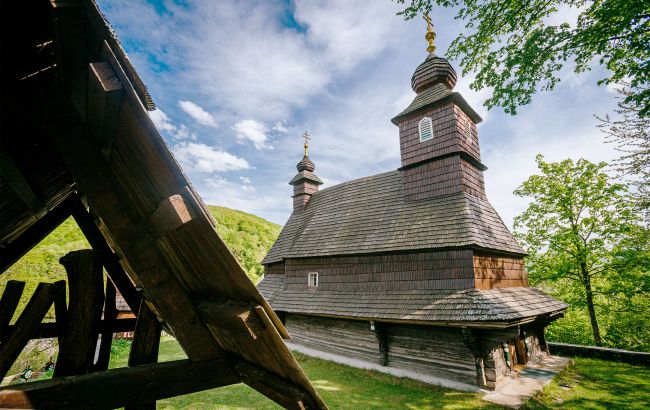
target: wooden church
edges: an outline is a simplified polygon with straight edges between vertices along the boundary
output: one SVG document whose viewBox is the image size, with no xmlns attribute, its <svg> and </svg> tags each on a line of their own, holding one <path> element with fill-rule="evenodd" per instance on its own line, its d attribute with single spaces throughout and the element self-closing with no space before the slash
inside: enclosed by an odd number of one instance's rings
<svg viewBox="0 0 650 410">
<path fill-rule="evenodd" d="M 474 388 L 495 388 L 503 378 L 527 363 L 548 354 L 543 329 L 562 314 L 568 306 L 529 286 L 523 260 L 525 253 L 486 198 L 483 173 L 487 168 L 482 162 L 476 126 L 482 119 L 453 88 L 458 76 L 447 60 L 434 54 L 433 36 L 429 25 L 429 55 L 412 76 L 411 87 L 417 94 L 412 103 L 391 120 L 399 129 L 401 167 L 396 170 L 357 179 L 319 190 L 322 180 L 314 174 L 315 166 L 306 153 L 297 166 L 298 173 L 289 181 L 293 188 L 293 211 L 276 242 L 263 261 L 266 275 L 258 287 L 283 321 L 297 347 L 404 370 L 452 385 Z"/>
</svg>

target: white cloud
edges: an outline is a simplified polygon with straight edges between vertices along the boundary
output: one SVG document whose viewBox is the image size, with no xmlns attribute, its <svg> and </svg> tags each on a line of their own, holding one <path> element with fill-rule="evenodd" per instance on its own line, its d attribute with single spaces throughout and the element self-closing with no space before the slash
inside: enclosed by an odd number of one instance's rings
<svg viewBox="0 0 650 410">
<path fill-rule="evenodd" d="M 244 159 L 231 154 L 225 151 L 200 143 L 181 143 L 172 148 L 175 156 L 183 167 L 188 170 L 199 173 L 210 173 L 246 169 L 250 168 L 249 163 Z"/>
<path fill-rule="evenodd" d="M 250 185 L 251 183 L 251 179 L 249 177 L 241 176 L 240 179 L 244 184 Z"/>
<path fill-rule="evenodd" d="M 214 127 L 217 127 L 218 125 L 216 121 L 212 115 L 194 102 L 185 100 L 179 100 L 178 103 L 179 107 L 198 122 L 203 125 Z"/>
<path fill-rule="evenodd" d="M 274 125 L 273 130 L 274 131 L 282 133 L 288 133 L 289 131 L 286 127 L 286 122 L 284 121 L 279 121 Z"/>
<path fill-rule="evenodd" d="M 236 133 L 239 140 L 250 140 L 258 150 L 265 148 L 270 149 L 273 148 L 267 144 L 268 138 L 266 134 L 268 129 L 261 123 L 252 119 L 248 119 L 238 122 L 233 128 Z"/>
<path fill-rule="evenodd" d="M 176 130 L 176 128 L 167 115 L 160 109 L 156 109 L 156 110 L 149 112 L 149 115 L 156 128 L 160 131 L 172 132 Z"/>
</svg>

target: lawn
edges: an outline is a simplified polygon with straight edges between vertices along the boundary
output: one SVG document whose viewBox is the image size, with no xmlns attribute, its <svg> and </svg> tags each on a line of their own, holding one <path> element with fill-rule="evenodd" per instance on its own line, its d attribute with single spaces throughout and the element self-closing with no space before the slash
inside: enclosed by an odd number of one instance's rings
<svg viewBox="0 0 650 410">
<path fill-rule="evenodd" d="M 460 392 L 428 385 L 407 379 L 401 379 L 376 372 L 357 369 L 301 355 L 295 354 L 300 364 L 329 407 L 335 409 L 499 409 L 503 408 L 483 401 L 479 394 Z M 532 399 L 525 408 L 530 409 L 553 409 L 557 408 L 576 409 L 650 409 L 650 368 L 590 359 L 575 359 L 575 365 L 561 373 L 542 393 Z M 158 402 L 158 409 L 280 409 L 273 402 L 245 385 L 240 384 L 164 400 Z M 182 359 L 186 357 L 175 340 L 165 336 L 161 342 L 159 360 L 164 361 Z M 112 350 L 111 367 L 125 366 L 128 359 L 129 342 L 117 341 Z"/>
</svg>

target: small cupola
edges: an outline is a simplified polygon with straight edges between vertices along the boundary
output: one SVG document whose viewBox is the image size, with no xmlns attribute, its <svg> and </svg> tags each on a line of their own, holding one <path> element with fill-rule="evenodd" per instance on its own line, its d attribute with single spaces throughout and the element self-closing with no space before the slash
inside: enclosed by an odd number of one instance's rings
<svg viewBox="0 0 650 410">
<path fill-rule="evenodd" d="M 293 177 L 289 183 L 294 187 L 293 194 L 293 209 L 294 211 L 303 209 L 313 194 L 319 190 L 319 186 L 323 184 L 323 182 L 319 177 L 314 174 L 315 166 L 308 156 L 308 151 L 309 141 L 311 138 L 307 132 L 305 131 L 302 136 L 304 139 L 304 156 L 298 163 L 296 166 L 298 174 Z"/>
</svg>

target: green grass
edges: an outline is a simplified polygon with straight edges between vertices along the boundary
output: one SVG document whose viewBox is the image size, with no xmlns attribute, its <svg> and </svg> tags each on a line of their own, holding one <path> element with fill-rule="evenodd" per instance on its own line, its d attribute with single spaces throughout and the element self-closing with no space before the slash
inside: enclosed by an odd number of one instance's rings
<svg viewBox="0 0 650 410">
<path fill-rule="evenodd" d="M 402 379 L 372 371 L 361 370 L 295 353 L 297 360 L 324 400 L 331 409 L 503 409 L 503 407 L 484 402 L 479 394 L 463 392 L 428 385 L 407 379 Z M 524 409 L 645 409 L 650 408 L 650 368 L 600 360 L 576 358 L 574 365 L 561 372 L 543 391 L 525 404 Z M 245 385 L 239 384 L 159 401 L 158 409 L 280 409 L 273 402 Z M 178 344 L 172 337 L 163 337 L 160 348 L 159 361 L 166 361 L 187 358 Z M 129 342 L 121 341 L 119 346 L 114 346 L 111 367 L 125 366 L 128 359 Z"/>
<path fill-rule="evenodd" d="M 525 408 L 530 409 L 646 409 L 650 408 L 650 367 L 644 366 L 636 366 L 623 363 L 584 358 L 575 358 L 575 365 L 564 370 L 540 393 L 527 402 Z"/>
<path fill-rule="evenodd" d="M 324 400 L 331 409 L 448 409 L 500 409 L 501 407 L 482 401 L 478 394 L 456 391 L 428 385 L 407 379 L 402 379 L 376 372 L 357 369 L 322 360 L 295 354 L 298 361 Z M 229 386 L 159 401 L 157 409 L 281 409 L 277 405 L 256 391 L 242 384 Z M 165 361 L 182 359 L 186 357 L 177 342 L 169 337 L 163 337 L 160 348 L 159 361 Z M 118 353 L 119 360 L 111 360 L 111 367 L 126 366 L 128 354 Z M 128 344 L 122 344 L 119 349 L 128 350 Z"/>
</svg>

